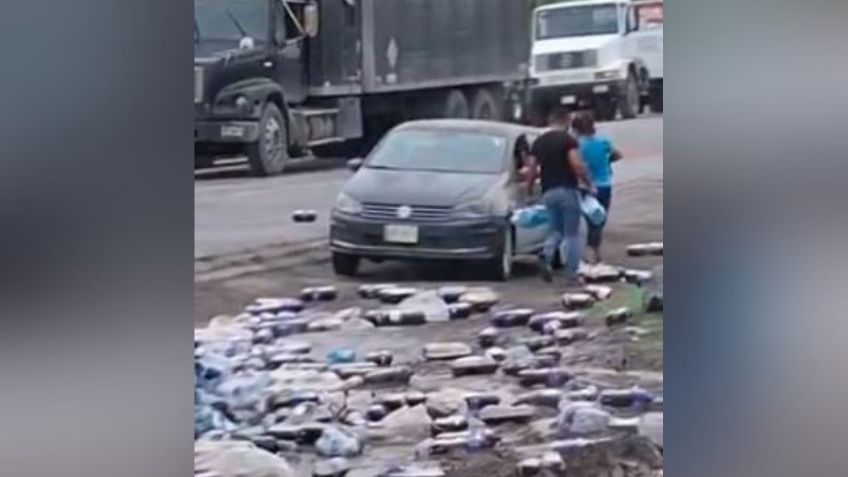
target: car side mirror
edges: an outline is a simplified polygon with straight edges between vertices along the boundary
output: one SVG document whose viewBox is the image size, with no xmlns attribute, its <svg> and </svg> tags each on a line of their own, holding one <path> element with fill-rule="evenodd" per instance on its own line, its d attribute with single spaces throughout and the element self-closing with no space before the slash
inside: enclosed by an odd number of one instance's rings
<svg viewBox="0 0 848 477">
<path fill-rule="evenodd" d="M 347 161 L 347 168 L 352 171 L 355 172 L 359 170 L 362 166 L 364 162 L 365 161 L 361 158 L 354 158 Z"/>
</svg>

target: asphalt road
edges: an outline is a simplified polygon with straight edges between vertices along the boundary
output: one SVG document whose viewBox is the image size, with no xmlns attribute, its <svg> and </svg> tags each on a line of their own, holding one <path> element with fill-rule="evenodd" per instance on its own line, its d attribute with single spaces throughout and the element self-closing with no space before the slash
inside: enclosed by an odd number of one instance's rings
<svg viewBox="0 0 848 477">
<path fill-rule="evenodd" d="M 195 260 L 203 260 L 237 254 L 250 250 L 256 251 L 273 246 L 283 248 L 290 244 L 298 244 L 327 238 L 328 217 L 337 193 L 351 173 L 344 168 L 343 160 L 319 160 L 297 164 L 286 174 L 278 177 L 261 179 L 248 176 L 245 168 L 237 166 L 197 172 L 195 184 Z M 624 192 L 630 183 L 648 181 L 662 182 L 663 116 L 651 115 L 633 120 L 599 124 L 600 132 L 609 136 L 627 157 L 615 167 L 617 189 Z M 319 220 L 310 224 L 296 224 L 291 219 L 292 212 L 303 207 L 319 211 Z"/>
</svg>

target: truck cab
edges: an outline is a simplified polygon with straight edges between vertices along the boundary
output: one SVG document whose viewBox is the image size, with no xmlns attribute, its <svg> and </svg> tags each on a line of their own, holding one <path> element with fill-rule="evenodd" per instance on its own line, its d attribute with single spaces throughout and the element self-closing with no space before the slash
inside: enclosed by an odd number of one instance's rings
<svg viewBox="0 0 848 477">
<path fill-rule="evenodd" d="M 636 5 L 631 0 L 580 0 L 538 7 L 533 13 L 531 79 L 532 83 L 531 100 L 538 110 L 544 111 L 557 103 L 576 109 L 593 109 L 598 119 L 613 120 L 620 111 L 622 118 L 633 118 L 640 112 L 649 94 L 652 74 L 638 40 L 640 28 Z"/>
<path fill-rule="evenodd" d="M 255 176 L 273 175 L 281 172 L 292 155 L 301 155 L 304 149 L 316 144 L 344 140 L 338 125 L 339 107 L 305 107 L 309 89 L 308 62 L 311 39 L 318 35 L 318 5 L 312 0 L 195 0 L 195 57 L 194 76 L 195 166 L 211 165 L 215 157 L 245 155 Z"/>
</svg>

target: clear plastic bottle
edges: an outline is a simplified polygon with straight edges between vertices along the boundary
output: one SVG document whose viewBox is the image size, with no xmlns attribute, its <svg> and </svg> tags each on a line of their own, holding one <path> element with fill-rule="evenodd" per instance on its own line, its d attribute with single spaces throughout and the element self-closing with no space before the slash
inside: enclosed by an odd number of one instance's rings
<svg viewBox="0 0 848 477">
<path fill-rule="evenodd" d="M 469 450 L 473 451 L 476 450 L 480 450 L 486 447 L 486 424 L 479 418 L 477 410 L 469 409 L 467 416 L 469 437 L 468 444 Z"/>
</svg>

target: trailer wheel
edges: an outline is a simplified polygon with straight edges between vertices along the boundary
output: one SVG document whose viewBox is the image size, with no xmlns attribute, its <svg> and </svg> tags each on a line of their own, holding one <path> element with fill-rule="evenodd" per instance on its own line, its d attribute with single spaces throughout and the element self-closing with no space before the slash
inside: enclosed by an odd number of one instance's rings
<svg viewBox="0 0 848 477">
<path fill-rule="evenodd" d="M 497 100 L 490 89 L 486 88 L 480 88 L 476 93 L 472 105 L 471 112 L 471 117 L 475 119 L 497 121 L 503 119 L 503 114 L 502 101 Z"/>
<path fill-rule="evenodd" d="M 254 175 L 263 177 L 279 174 L 284 170 L 288 159 L 288 146 L 286 124 L 280 111 L 276 104 L 268 102 L 264 107 L 259 124 L 259 137 L 257 141 L 246 146 L 246 151 L 250 167 Z"/>
<path fill-rule="evenodd" d="M 441 117 L 450 118 L 466 119 L 470 117 L 470 108 L 467 100 L 464 94 L 459 89 L 453 89 L 445 96 L 444 111 Z"/>
</svg>

